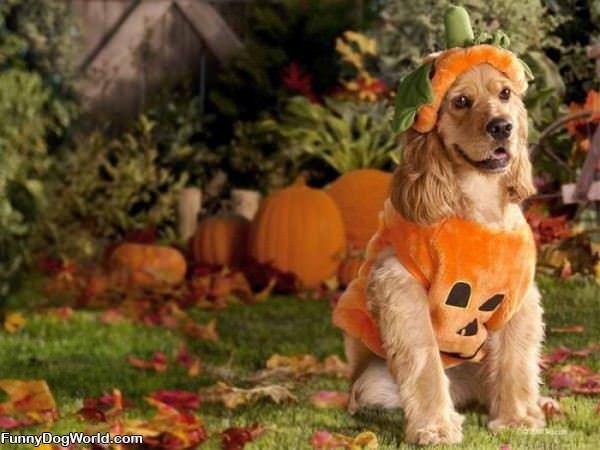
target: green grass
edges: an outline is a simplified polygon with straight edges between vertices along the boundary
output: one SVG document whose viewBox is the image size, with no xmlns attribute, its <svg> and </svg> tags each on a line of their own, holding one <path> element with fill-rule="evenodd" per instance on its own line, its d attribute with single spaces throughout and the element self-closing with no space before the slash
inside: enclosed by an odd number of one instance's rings
<svg viewBox="0 0 600 450">
<path fill-rule="evenodd" d="M 144 406 L 143 395 L 159 389 L 183 389 L 193 391 L 212 384 L 217 380 L 209 369 L 197 378 L 189 378 L 183 369 L 172 362 L 167 373 L 155 373 L 132 368 L 127 361 L 128 354 L 149 359 L 156 350 L 173 357 L 184 339 L 178 331 L 132 323 L 104 324 L 98 321 L 99 312 L 81 310 L 65 321 L 39 315 L 31 315 L 21 332 L 11 335 L 0 331 L 0 378 L 46 379 L 57 401 L 61 416 L 52 429 L 55 433 L 82 430 L 90 426 L 73 415 L 85 399 L 119 387 L 126 398 L 134 401 L 135 407 L 127 415 L 147 415 L 150 411 Z M 241 382 L 244 376 L 263 368 L 267 358 L 274 353 L 288 354 L 311 353 L 321 358 L 332 353 L 342 354 L 341 334 L 330 325 L 330 304 L 324 301 L 306 301 L 285 297 L 273 297 L 267 303 L 248 306 L 238 305 L 219 312 L 192 311 L 200 323 L 216 316 L 221 342 L 188 341 L 191 352 L 200 355 L 206 364 L 213 367 L 229 365 L 236 376 L 232 382 Z M 382 449 L 412 448 L 403 443 L 402 417 L 399 411 L 365 410 L 352 417 L 342 410 L 323 410 L 313 407 L 309 401 L 311 394 L 320 389 L 347 390 L 347 380 L 323 377 L 314 377 L 296 383 L 294 390 L 299 402 L 280 406 L 265 401 L 231 410 L 214 405 L 202 405 L 197 412 L 211 433 L 231 426 L 249 425 L 257 421 L 270 429 L 247 449 L 310 449 L 308 441 L 313 432 L 321 429 L 353 435 L 365 430 L 377 433 Z M 567 397 L 561 401 L 567 416 L 552 418 L 547 430 L 534 434 L 516 430 L 493 436 L 485 428 L 486 416 L 475 410 L 466 410 L 465 439 L 463 445 L 447 448 L 476 449 L 498 449 L 502 443 L 508 443 L 512 449 L 596 449 L 600 447 L 600 417 L 595 411 L 598 397 Z M 578 348 L 600 341 L 599 285 L 577 281 L 567 282 L 545 278 L 539 281 L 543 292 L 548 327 L 580 324 L 585 326 L 585 332 L 578 334 L 548 334 L 547 349 L 562 345 Z M 35 290 L 11 299 L 11 307 L 34 303 Z M 582 363 L 600 370 L 600 354 L 596 353 Z M 219 448 L 219 439 L 215 436 L 200 448 Z M 6 445 L 2 448 L 25 448 Z"/>
</svg>

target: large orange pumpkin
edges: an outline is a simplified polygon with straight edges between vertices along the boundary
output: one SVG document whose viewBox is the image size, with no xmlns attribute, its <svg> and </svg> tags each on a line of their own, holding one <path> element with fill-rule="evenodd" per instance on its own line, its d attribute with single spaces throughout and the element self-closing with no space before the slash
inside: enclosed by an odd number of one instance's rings
<svg viewBox="0 0 600 450">
<path fill-rule="evenodd" d="M 340 261 L 345 251 L 346 241 L 343 220 L 337 205 L 328 194 L 323 191 L 306 186 L 303 179 L 299 178 L 293 185 L 273 193 L 264 200 L 252 224 L 251 228 L 249 252 L 254 259 L 262 263 L 270 263 L 279 270 L 293 272 L 305 287 L 315 287 L 335 274 Z"/>
<path fill-rule="evenodd" d="M 391 173 L 373 169 L 361 169 L 346 173 L 331 184 L 327 190 L 340 209 L 344 222 L 349 247 L 355 249 L 364 249 L 369 240 L 376 231 L 378 224 L 378 214 L 382 210 L 384 202 L 389 194 L 389 187 L 391 180 Z"/>
<path fill-rule="evenodd" d="M 238 266 L 242 264 L 246 256 L 247 244 L 247 239 L 249 228 L 249 221 L 243 217 L 231 214 L 221 214 L 201 220 L 198 225 L 192 241 L 192 251 L 195 262 L 223 266 Z"/>
<path fill-rule="evenodd" d="M 118 246 L 112 253 L 109 260 L 110 279 L 118 284 L 134 287 L 144 286 L 148 287 L 178 284 L 183 280 L 187 269 L 184 256 L 177 250 L 171 247 L 130 243 L 125 243 Z"/>
</svg>

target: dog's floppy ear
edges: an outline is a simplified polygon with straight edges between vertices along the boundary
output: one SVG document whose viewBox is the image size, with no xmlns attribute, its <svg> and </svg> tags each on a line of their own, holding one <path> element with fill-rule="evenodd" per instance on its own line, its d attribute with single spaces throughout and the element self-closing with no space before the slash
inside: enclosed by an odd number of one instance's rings
<svg viewBox="0 0 600 450">
<path fill-rule="evenodd" d="M 527 114 L 525 108 L 521 107 L 518 116 L 519 127 L 518 144 L 518 150 L 509 169 L 506 180 L 506 186 L 511 201 L 518 203 L 536 193 L 536 189 L 533 183 L 532 174 L 532 166 L 529 158 L 528 143 L 528 129 Z"/>
<path fill-rule="evenodd" d="M 435 130 L 425 134 L 419 133 L 411 129 L 404 134 L 404 143 L 401 158 L 401 163 L 395 171 L 391 187 L 390 198 L 395 209 L 407 220 L 424 225 L 432 224 L 445 217 L 456 215 L 460 202 L 451 162 L 440 138 Z"/>
</svg>

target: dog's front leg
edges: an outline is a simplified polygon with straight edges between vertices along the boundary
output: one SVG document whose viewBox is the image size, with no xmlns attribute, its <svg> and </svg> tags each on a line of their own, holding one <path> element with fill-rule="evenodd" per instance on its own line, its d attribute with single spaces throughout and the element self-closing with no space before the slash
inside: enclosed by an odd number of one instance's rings
<svg viewBox="0 0 600 450">
<path fill-rule="evenodd" d="M 545 418 L 540 406 L 539 379 L 539 360 L 544 331 L 542 316 L 543 312 L 540 303 L 540 293 L 534 285 L 527 294 L 522 307 L 502 329 L 490 336 L 488 348 L 489 352 L 485 360 L 486 386 L 490 412 L 489 430 L 496 431 L 509 427 L 542 428 L 545 424 Z"/>
<path fill-rule="evenodd" d="M 427 294 L 423 287 L 406 270 L 392 254 L 384 250 L 371 274 L 368 289 L 369 307 L 378 323 L 387 356 L 387 364 L 398 386 L 400 403 L 405 415 L 405 433 L 407 441 L 420 444 L 456 443 L 462 440 L 461 428 L 463 417 L 455 411 L 450 395 L 448 379 L 444 371 L 430 318 Z"/>
</svg>

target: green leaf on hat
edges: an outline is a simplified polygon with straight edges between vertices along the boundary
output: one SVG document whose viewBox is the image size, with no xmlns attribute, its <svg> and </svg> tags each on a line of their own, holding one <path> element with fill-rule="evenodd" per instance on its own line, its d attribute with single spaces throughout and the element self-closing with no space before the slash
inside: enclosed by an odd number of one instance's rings
<svg viewBox="0 0 600 450">
<path fill-rule="evenodd" d="M 431 82 L 429 77 L 433 63 L 429 62 L 421 66 L 402 79 L 398 86 L 396 98 L 395 111 L 392 127 L 395 132 L 400 133 L 405 131 L 412 126 L 415 120 L 419 107 L 432 102 L 434 98 Z"/>
</svg>

